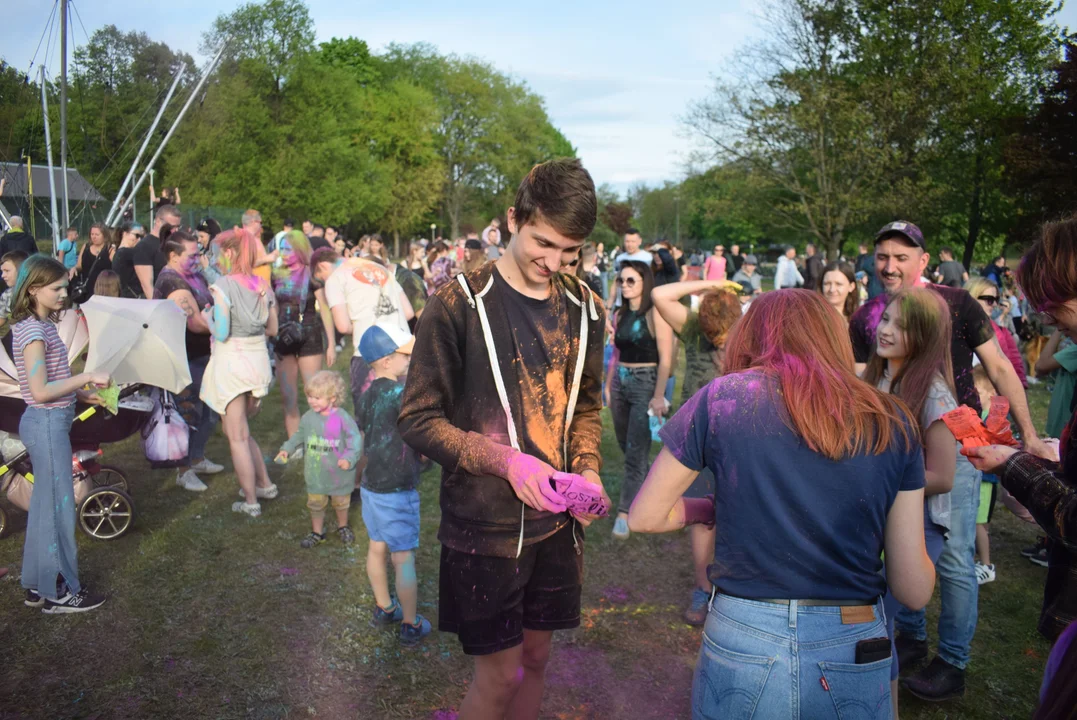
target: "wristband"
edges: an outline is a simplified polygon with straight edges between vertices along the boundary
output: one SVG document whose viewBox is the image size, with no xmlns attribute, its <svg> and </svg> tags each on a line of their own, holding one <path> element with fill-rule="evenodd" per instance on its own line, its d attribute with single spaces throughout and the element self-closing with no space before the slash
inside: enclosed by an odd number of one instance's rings
<svg viewBox="0 0 1077 720">
<path fill-rule="evenodd" d="M 705 498 L 683 498 L 685 527 L 695 524 L 701 524 L 713 527 L 716 522 L 716 508 L 713 496 L 709 496 Z"/>
</svg>

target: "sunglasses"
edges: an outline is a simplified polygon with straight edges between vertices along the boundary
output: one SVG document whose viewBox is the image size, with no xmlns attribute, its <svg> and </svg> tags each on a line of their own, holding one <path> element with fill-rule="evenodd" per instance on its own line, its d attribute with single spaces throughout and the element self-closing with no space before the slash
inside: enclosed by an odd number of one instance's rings
<svg viewBox="0 0 1077 720">
<path fill-rule="evenodd" d="M 618 277 L 615 281 L 617 285 L 621 285 L 629 287 L 632 287 L 636 285 L 637 281 L 636 279 L 631 277 L 627 278 Z"/>
<path fill-rule="evenodd" d="M 996 295 L 982 295 L 977 297 L 977 299 L 990 305 L 994 305 L 998 303 L 999 299 Z"/>
</svg>

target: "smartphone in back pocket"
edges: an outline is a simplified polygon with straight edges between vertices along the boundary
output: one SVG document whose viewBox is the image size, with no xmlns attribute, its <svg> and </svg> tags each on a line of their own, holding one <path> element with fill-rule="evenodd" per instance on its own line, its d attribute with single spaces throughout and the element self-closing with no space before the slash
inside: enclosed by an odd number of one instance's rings
<svg viewBox="0 0 1077 720">
<path fill-rule="evenodd" d="M 891 643 L 889 637 L 881 637 L 862 640 L 856 644 L 855 653 L 855 664 L 868 664 L 889 658 L 891 657 Z"/>
</svg>

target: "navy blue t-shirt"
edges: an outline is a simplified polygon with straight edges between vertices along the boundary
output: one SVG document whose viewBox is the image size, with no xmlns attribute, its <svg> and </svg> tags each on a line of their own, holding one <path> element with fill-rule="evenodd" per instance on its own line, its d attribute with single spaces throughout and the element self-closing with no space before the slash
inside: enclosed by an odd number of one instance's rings
<svg viewBox="0 0 1077 720">
<path fill-rule="evenodd" d="M 746 598 L 869 600 L 886 593 L 886 582 L 881 574 L 886 518 L 898 492 L 924 487 L 924 460 L 911 423 L 909 446 L 899 433 L 889 450 L 879 455 L 860 454 L 837 462 L 811 450 L 786 423 L 776 380 L 760 372 L 748 371 L 719 377 L 689 400 L 659 432 L 666 447 L 685 467 L 695 470 L 710 468 L 716 480 L 716 557 L 707 574 L 722 592 Z"/>
</svg>

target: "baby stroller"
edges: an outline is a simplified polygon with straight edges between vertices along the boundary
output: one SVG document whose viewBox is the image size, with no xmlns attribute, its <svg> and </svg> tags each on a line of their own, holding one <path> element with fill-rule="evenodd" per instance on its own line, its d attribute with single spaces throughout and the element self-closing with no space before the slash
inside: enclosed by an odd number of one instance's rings
<svg viewBox="0 0 1077 720">
<path fill-rule="evenodd" d="M 129 493 L 126 474 L 119 468 L 102 463 L 102 445 L 119 441 L 138 433 L 149 420 L 153 405 L 135 394 L 142 387 L 136 385 L 124 389 L 117 415 L 96 406 L 79 407 L 71 431 L 73 479 L 78 525 L 88 536 L 101 540 L 114 540 L 125 534 L 133 524 L 135 509 Z M 28 512 L 33 485 L 33 471 L 28 453 L 17 438 L 20 420 L 26 407 L 19 390 L 15 365 L 6 348 L 0 345 L 0 494 L 5 494 L 11 505 Z M 69 363 L 85 350 L 88 339 L 85 320 L 78 311 L 66 311 L 59 324 L 60 335 L 67 346 Z M 10 524 L 8 510 L 0 502 L 0 538 Z"/>
</svg>

